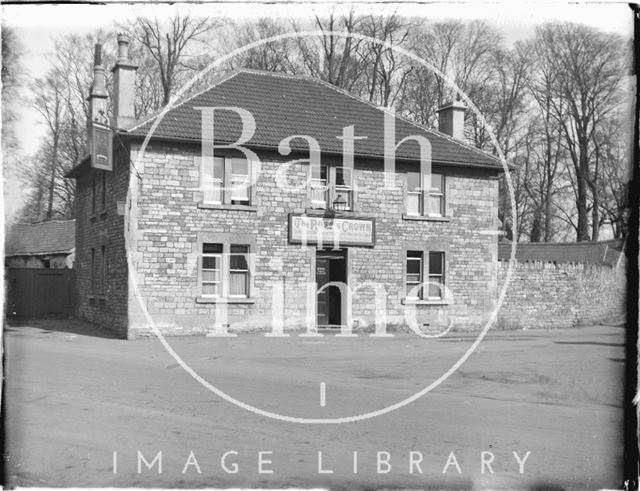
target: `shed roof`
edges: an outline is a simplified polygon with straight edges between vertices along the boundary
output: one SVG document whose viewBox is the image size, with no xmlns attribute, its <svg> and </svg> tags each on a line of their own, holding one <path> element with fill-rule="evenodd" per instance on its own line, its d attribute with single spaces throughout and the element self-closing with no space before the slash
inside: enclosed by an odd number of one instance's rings
<svg viewBox="0 0 640 491">
<path fill-rule="evenodd" d="M 562 243 L 518 243 L 516 249 L 516 260 L 520 262 L 532 262 L 536 261 L 562 263 L 582 263 L 601 264 L 615 266 L 619 257 L 623 252 L 623 240 L 612 240 L 596 242 Z M 511 253 L 511 242 L 500 242 L 498 248 L 498 259 L 502 261 L 510 260 Z"/>
<path fill-rule="evenodd" d="M 52 221 L 33 224 L 19 223 L 12 226 L 5 239 L 5 256 L 19 256 L 70 253 L 75 247 L 75 220 L 67 220 L 65 221 Z"/>
<path fill-rule="evenodd" d="M 182 141 L 201 142 L 202 111 L 195 108 L 233 106 L 248 110 L 256 121 L 256 130 L 245 146 L 277 150 L 281 140 L 293 135 L 309 135 L 317 140 L 323 153 L 342 154 L 342 128 L 355 125 L 355 135 L 368 137 L 355 141 L 355 156 L 384 158 L 384 110 L 320 80 L 274 72 L 267 72 L 243 69 L 230 74 L 206 90 L 178 104 L 167 111 L 153 133 L 154 138 Z M 431 130 L 400 117 L 395 116 L 396 143 L 410 135 L 421 135 L 428 139 L 432 148 L 432 159 L 434 163 L 496 169 L 503 169 L 500 160 L 496 157 L 437 131 Z M 229 111 L 219 111 L 215 117 L 215 142 L 235 143 L 242 131 L 241 117 Z M 398 160 L 419 161 L 421 148 L 415 141 L 410 140 L 397 147 L 396 156 Z M 131 127 L 125 134 L 140 137 L 146 136 L 159 114 L 155 114 Z M 307 142 L 301 139 L 291 141 L 291 150 L 308 151 Z"/>
</svg>

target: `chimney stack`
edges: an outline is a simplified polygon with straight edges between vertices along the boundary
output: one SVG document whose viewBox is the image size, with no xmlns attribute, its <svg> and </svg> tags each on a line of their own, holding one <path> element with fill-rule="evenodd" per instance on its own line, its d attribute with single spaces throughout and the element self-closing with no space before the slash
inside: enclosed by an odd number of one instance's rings
<svg viewBox="0 0 640 491">
<path fill-rule="evenodd" d="M 439 118 L 439 131 L 461 141 L 465 141 L 464 132 L 464 123 L 466 107 L 463 102 L 457 100 L 446 103 L 437 110 Z"/>
<path fill-rule="evenodd" d="M 123 33 L 117 34 L 118 48 L 118 58 L 112 70 L 114 74 L 114 99 L 113 103 L 114 121 L 113 126 L 119 129 L 125 129 L 135 121 L 134 103 L 135 105 L 135 80 L 137 65 L 133 64 L 129 58 L 129 36 Z"/>
<path fill-rule="evenodd" d="M 105 70 L 102 64 L 102 44 L 96 43 L 94 50 L 94 55 L 93 82 L 91 88 L 89 97 L 91 121 L 103 121 L 106 116 L 107 110 L 107 104 L 108 94 L 106 89 Z"/>
</svg>

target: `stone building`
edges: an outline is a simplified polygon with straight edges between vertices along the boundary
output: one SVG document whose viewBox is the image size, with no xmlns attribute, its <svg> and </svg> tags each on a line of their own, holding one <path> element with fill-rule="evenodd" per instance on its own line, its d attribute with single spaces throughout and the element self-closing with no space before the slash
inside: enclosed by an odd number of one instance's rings
<svg viewBox="0 0 640 491">
<path fill-rule="evenodd" d="M 19 223 L 12 226 L 7 233 L 5 240 L 5 267 L 14 268 L 33 268 L 70 269 L 74 268 L 75 246 L 75 220 L 62 220 L 37 223 L 33 224 L 27 223 Z"/>
<path fill-rule="evenodd" d="M 165 334 L 222 333 L 246 329 L 284 329 L 341 326 L 346 330 L 411 324 L 421 327 L 452 322 L 469 327 L 478 326 L 492 312 L 497 296 L 498 178 L 503 168 L 497 159 L 463 142 L 464 105 L 456 101 L 440 108 L 440 132 L 424 128 L 319 80 L 276 73 L 242 70 L 227 74 L 205 90 L 144 121 L 133 121 L 135 66 L 128 58 L 128 40 L 120 35 L 118 60 L 114 68 L 113 171 L 97 170 L 88 157 L 67 176 L 77 179 L 77 209 L 76 260 L 79 316 L 130 337 L 149 335 L 151 321 Z M 107 112 L 103 69 L 98 58 L 90 98 L 94 119 Z"/>
</svg>

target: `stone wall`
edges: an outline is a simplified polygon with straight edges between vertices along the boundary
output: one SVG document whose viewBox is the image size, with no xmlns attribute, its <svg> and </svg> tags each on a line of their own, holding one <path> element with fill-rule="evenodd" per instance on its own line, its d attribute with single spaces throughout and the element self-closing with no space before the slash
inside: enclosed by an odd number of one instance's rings
<svg viewBox="0 0 640 491">
<path fill-rule="evenodd" d="M 35 268 L 39 269 L 43 268 L 60 269 L 74 269 L 75 252 L 72 252 L 68 254 L 38 255 L 39 256 L 14 256 L 5 258 L 5 266 L 12 268 Z M 47 262 L 49 263 L 47 267 Z"/>
<path fill-rule="evenodd" d="M 95 323 L 106 329 L 114 331 L 125 337 L 127 333 L 128 321 L 128 285 L 127 280 L 128 272 L 126 256 L 124 229 L 124 217 L 117 214 L 117 201 L 122 201 L 126 199 L 130 168 L 127 150 L 126 152 L 118 141 L 114 146 L 114 168 L 112 172 L 106 172 L 106 181 L 107 197 L 104 210 L 98 209 L 97 213 L 92 213 L 92 177 L 94 171 L 90 169 L 84 174 L 78 177 L 76 183 L 76 262 L 77 314 L 79 318 Z M 102 245 L 106 249 L 106 273 L 105 290 L 102 295 L 91 291 L 91 249 L 95 248 L 98 254 Z"/>
<path fill-rule="evenodd" d="M 199 299 L 198 263 L 203 242 L 228 242 L 236 244 L 249 244 L 254 265 L 252 298 L 227 304 L 230 330 L 270 328 L 272 316 L 272 292 L 274 284 L 284 285 L 284 317 L 288 327 L 303 327 L 314 314 L 308 311 L 306 283 L 315 283 L 314 259 L 316 247 L 288 244 L 288 213 L 304 213 L 309 205 L 306 184 L 308 165 L 298 162 L 288 166 L 285 175 L 288 182 L 298 188 L 284 194 L 276 183 L 276 175 L 283 170 L 283 164 L 297 157 L 261 153 L 262 170 L 256 186 L 255 203 L 242 209 L 219 209 L 202 206 L 199 188 L 199 148 L 195 146 L 153 143 L 139 161 L 135 148 L 131 155 L 141 176 L 132 190 L 131 226 L 128 241 L 135 269 L 131 278 L 129 308 L 129 337 L 149 335 L 149 323 L 137 303 L 140 299 L 161 331 L 167 334 L 208 333 L 219 320 L 218 304 Z M 396 174 L 394 189 L 384 190 L 382 163 L 357 161 L 355 173 L 356 200 L 352 215 L 376 219 L 376 247 L 348 247 L 349 284 L 353 287 L 366 282 L 376 282 L 384 284 L 389 324 L 404 323 L 404 273 L 405 251 L 414 247 L 426 250 L 445 250 L 447 285 L 453 293 L 452 303 L 416 306 L 418 322 L 434 324 L 453 321 L 461 326 L 474 327 L 479 325 L 494 308 L 497 284 L 497 221 L 498 182 L 493 173 L 452 167 L 447 169 L 449 216 L 444 220 L 411 220 L 404 218 L 404 174 Z M 373 322 L 373 294 L 363 290 L 354 297 L 352 315 L 362 327 Z"/>
<path fill-rule="evenodd" d="M 563 328 L 594 324 L 604 321 L 618 319 L 625 314 L 626 282 L 624 268 L 587 264 L 560 264 L 536 262 L 516 263 L 502 306 L 498 314 L 497 328 Z M 498 268 L 498 277 L 500 288 L 504 284 L 509 262 L 500 260 Z"/>
</svg>

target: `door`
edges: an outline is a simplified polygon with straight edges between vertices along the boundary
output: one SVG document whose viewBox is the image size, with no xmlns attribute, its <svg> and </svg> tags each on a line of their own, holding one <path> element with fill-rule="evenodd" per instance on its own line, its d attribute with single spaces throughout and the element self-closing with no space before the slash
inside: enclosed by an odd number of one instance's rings
<svg viewBox="0 0 640 491">
<path fill-rule="evenodd" d="M 9 303 L 6 315 L 18 317 L 33 317 L 68 316 L 72 314 L 74 309 L 75 287 L 75 271 L 67 269 L 17 269 L 11 268 L 8 275 L 9 283 Z"/>
<path fill-rule="evenodd" d="M 319 292 L 317 295 L 317 323 L 319 327 L 328 327 L 339 328 L 342 322 L 342 294 L 339 286 L 335 285 L 324 286 L 330 283 L 342 283 L 346 289 L 347 280 L 346 267 L 346 250 L 338 251 L 316 251 L 316 280 Z"/>
</svg>

